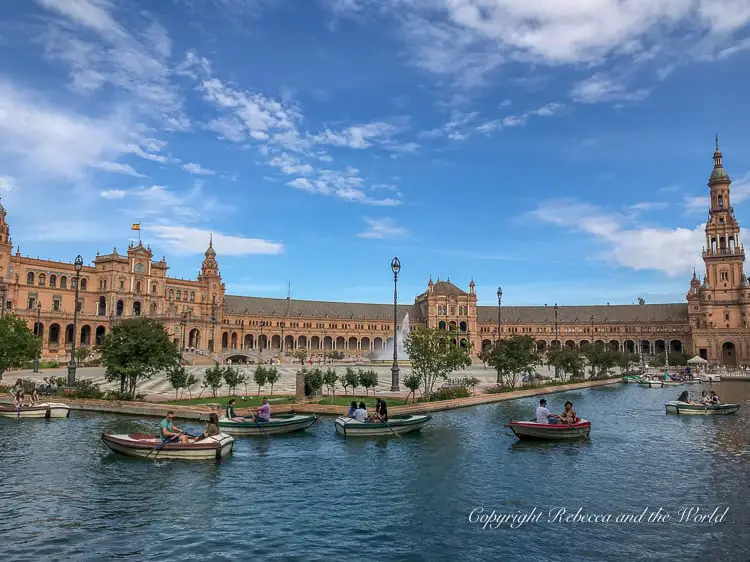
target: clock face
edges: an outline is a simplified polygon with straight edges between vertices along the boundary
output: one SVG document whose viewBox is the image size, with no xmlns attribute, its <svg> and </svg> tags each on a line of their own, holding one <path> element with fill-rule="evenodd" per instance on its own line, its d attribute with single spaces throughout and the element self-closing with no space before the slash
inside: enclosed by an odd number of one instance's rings
<svg viewBox="0 0 750 562">
<path fill-rule="evenodd" d="M 135 272 L 138 273 L 143 273 L 145 272 L 145 268 L 144 264 L 140 263 L 136 263 L 135 268 Z"/>
</svg>

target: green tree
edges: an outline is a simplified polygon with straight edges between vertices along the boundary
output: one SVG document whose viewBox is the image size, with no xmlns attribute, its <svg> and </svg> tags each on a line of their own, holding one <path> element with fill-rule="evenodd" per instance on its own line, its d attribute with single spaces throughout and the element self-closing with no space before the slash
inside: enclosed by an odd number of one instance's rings
<svg viewBox="0 0 750 562">
<path fill-rule="evenodd" d="M 90 348 L 86 347 L 78 347 L 75 354 L 76 356 L 76 360 L 80 363 L 84 363 L 91 354 Z"/>
<path fill-rule="evenodd" d="M 687 361 L 689 358 L 687 355 L 680 352 L 669 352 L 669 364 L 672 366 L 683 366 L 687 365 Z M 650 364 L 654 366 L 665 366 L 667 358 L 666 353 L 658 353 L 650 360 Z"/>
<path fill-rule="evenodd" d="M 188 381 L 188 373 L 184 367 L 180 365 L 176 365 L 166 370 L 166 375 L 167 379 L 170 384 L 176 391 L 175 399 L 179 399 L 179 390 L 186 388 Z"/>
<path fill-rule="evenodd" d="M 378 377 L 377 373 L 373 370 L 359 370 L 358 375 L 360 383 L 366 390 L 366 395 L 370 395 L 368 394 L 369 389 L 373 389 L 373 395 L 374 393 L 374 389 L 378 384 Z"/>
<path fill-rule="evenodd" d="M 308 356 L 308 352 L 304 349 L 298 349 L 293 353 L 293 357 L 299 361 L 301 365 L 304 365 L 306 360 Z"/>
<path fill-rule="evenodd" d="M 204 378 L 202 385 L 203 388 L 210 388 L 212 392 L 212 396 L 216 398 L 218 389 L 223 385 L 224 375 L 224 369 L 218 365 L 205 369 Z"/>
<path fill-rule="evenodd" d="M 420 376 L 416 374 L 410 374 L 404 378 L 403 382 L 404 386 L 410 390 L 410 391 L 407 395 L 405 403 L 409 404 L 408 403 L 409 396 L 411 395 L 414 403 L 416 399 L 416 392 L 420 387 L 422 383 L 422 380 Z"/>
<path fill-rule="evenodd" d="M 348 392 L 347 391 L 348 387 L 352 387 L 354 396 L 356 388 L 360 383 L 358 373 L 352 368 L 347 366 L 344 376 L 341 380 L 341 384 L 345 391 L 345 396 Z"/>
<path fill-rule="evenodd" d="M 280 373 L 276 367 L 266 368 L 266 383 L 270 385 L 270 394 L 273 395 L 273 388 L 275 384 L 279 381 L 281 377 Z"/>
<path fill-rule="evenodd" d="M 321 369 L 317 368 L 310 370 L 303 369 L 305 385 L 308 389 L 311 395 L 319 394 L 324 384 L 324 375 Z"/>
<path fill-rule="evenodd" d="M 535 371 L 535 367 L 540 361 L 535 340 L 531 336 L 515 334 L 507 338 L 498 340 L 495 344 L 488 358 L 488 364 L 497 371 L 497 382 L 499 386 L 515 388 L 521 376 L 525 374 L 532 375 Z"/>
<path fill-rule="evenodd" d="M 338 380 L 338 376 L 336 370 L 328 368 L 325 372 L 323 376 L 323 381 L 325 386 L 327 387 L 329 396 L 335 397 L 335 387 Z"/>
<path fill-rule="evenodd" d="M 192 386 L 196 384 L 198 380 L 197 376 L 191 372 L 187 372 L 187 377 L 185 381 L 184 388 L 188 390 L 189 394 L 189 398 L 192 399 L 192 395 L 191 390 Z M 184 396 L 184 390 L 183 393 Z"/>
<path fill-rule="evenodd" d="M 581 377 L 585 365 L 585 361 L 579 350 L 566 346 L 551 350 L 548 354 L 547 361 L 549 365 L 556 367 L 564 374 L 568 374 L 573 378 L 577 378 Z"/>
<path fill-rule="evenodd" d="M 639 357 L 637 354 L 626 351 L 619 353 L 617 363 L 620 369 L 625 372 L 629 370 L 632 365 L 638 363 Z"/>
<path fill-rule="evenodd" d="M 446 379 L 450 373 L 470 366 L 471 360 L 466 351 L 459 346 L 451 344 L 451 340 L 455 338 L 455 333 L 437 329 L 422 327 L 418 327 L 410 332 L 403 343 L 411 361 L 412 372 L 416 374 L 421 378 L 423 385 L 423 395 L 427 400 L 438 377 Z"/>
<path fill-rule="evenodd" d="M 179 351 L 169 337 L 162 324 L 150 318 L 140 318 L 123 321 L 104 336 L 101 347 L 102 364 L 105 368 L 105 379 L 110 382 L 119 380 L 121 394 L 134 397 L 138 381 L 151 379 L 158 372 L 166 371 L 179 364 Z"/>
<path fill-rule="evenodd" d="M 19 368 L 35 358 L 39 350 L 39 340 L 28 327 L 25 321 L 13 315 L 0 316 L 0 381 L 5 371 L 12 368 Z"/>
<path fill-rule="evenodd" d="M 236 395 L 236 386 L 243 384 L 246 380 L 246 376 L 237 369 L 237 368 L 230 366 L 223 368 L 223 378 L 225 382 L 229 388 L 230 395 Z"/>
<path fill-rule="evenodd" d="M 255 370 L 254 375 L 254 380 L 258 387 L 258 396 L 260 395 L 261 389 L 267 382 L 268 376 L 268 369 L 262 365 L 258 365 Z"/>
<path fill-rule="evenodd" d="M 472 394 L 476 394 L 476 392 L 475 387 L 481 382 L 478 378 L 474 377 L 471 377 L 466 380 L 466 384 L 472 388 Z"/>
<path fill-rule="evenodd" d="M 328 352 L 328 357 L 332 360 L 340 360 L 344 358 L 344 352 L 342 351 L 335 350 L 331 350 L 329 351 Z"/>
</svg>

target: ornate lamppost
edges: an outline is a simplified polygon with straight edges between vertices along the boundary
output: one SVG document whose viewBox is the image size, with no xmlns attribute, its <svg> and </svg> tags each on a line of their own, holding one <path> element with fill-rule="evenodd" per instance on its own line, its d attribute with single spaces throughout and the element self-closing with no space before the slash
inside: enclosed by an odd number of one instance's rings
<svg viewBox="0 0 750 562">
<path fill-rule="evenodd" d="M 591 328 L 591 337 L 592 341 L 591 342 L 593 348 L 594 340 L 594 321 L 595 319 L 593 313 L 590 318 Z"/>
<path fill-rule="evenodd" d="M 561 343 L 559 339 L 558 322 L 558 316 L 559 308 L 557 302 L 554 305 L 554 320 L 555 336 L 555 340 L 557 344 L 557 349 L 561 349 Z M 555 368 L 555 378 L 559 378 L 559 367 L 556 363 Z"/>
<path fill-rule="evenodd" d="M 7 300 L 7 284 L 2 276 L 0 276 L 0 317 L 4 317 L 6 304 Z"/>
<path fill-rule="evenodd" d="M 186 345 L 185 338 L 186 340 L 186 332 L 188 320 L 188 311 L 184 311 L 182 315 L 180 324 L 181 326 L 181 333 L 182 343 L 180 351 L 180 359 L 183 360 L 183 355 Z"/>
<path fill-rule="evenodd" d="M 258 359 L 258 363 L 262 365 L 262 355 L 264 342 L 263 337 L 263 332 L 264 322 L 262 319 L 260 322 L 260 336 L 258 342 L 259 348 Z"/>
<path fill-rule="evenodd" d="M 400 390 L 399 385 L 399 376 L 400 370 L 398 364 L 398 350 L 397 327 L 397 281 L 401 266 L 399 259 L 395 256 L 391 263 L 391 267 L 394 277 L 394 329 L 393 352 L 393 363 L 391 371 L 392 375 L 392 381 L 391 392 L 397 392 Z"/>
<path fill-rule="evenodd" d="M 215 334 L 216 318 L 215 311 L 216 307 L 215 302 L 215 298 L 212 304 L 211 323 L 211 339 L 209 343 L 209 351 L 214 354 L 215 346 Z"/>
<path fill-rule="evenodd" d="M 71 358 L 68 367 L 68 378 L 67 382 L 69 387 L 74 385 L 77 367 L 75 356 L 75 352 L 77 333 L 77 325 L 79 305 L 79 297 L 80 275 L 83 265 L 83 259 L 81 255 L 78 255 L 75 259 L 74 263 L 75 273 L 75 296 L 74 309 L 73 332 L 73 336 L 71 340 Z"/>
<path fill-rule="evenodd" d="M 41 306 L 41 302 L 37 300 L 37 316 L 35 328 L 34 332 L 39 340 L 39 348 L 36 354 L 34 359 L 33 370 L 34 373 L 39 373 L 40 356 L 41 352 L 42 340 L 41 327 L 40 320 Z"/>
<path fill-rule="evenodd" d="M 501 287 L 499 286 L 497 290 L 498 305 L 497 316 L 497 336 L 496 340 L 499 341 L 501 332 L 501 310 L 502 298 L 503 292 Z"/>
</svg>

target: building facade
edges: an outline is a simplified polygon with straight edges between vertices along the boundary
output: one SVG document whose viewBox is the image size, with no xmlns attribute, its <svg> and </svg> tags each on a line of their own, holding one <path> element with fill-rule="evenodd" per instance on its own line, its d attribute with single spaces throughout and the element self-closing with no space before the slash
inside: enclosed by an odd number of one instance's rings
<svg viewBox="0 0 750 562">
<path fill-rule="evenodd" d="M 14 252 L 6 210 L 0 205 L 0 304 L 3 314 L 12 313 L 24 318 L 41 340 L 43 358 L 65 360 L 74 337 L 78 346 L 95 346 L 111 328 L 124 319 L 146 316 L 161 320 L 176 345 L 221 359 L 266 356 L 303 349 L 313 356 L 335 349 L 351 356 L 389 357 L 387 348 L 393 340 L 393 305 L 312 301 L 227 295 L 211 239 L 196 279 L 188 280 L 169 277 L 166 258 L 155 261 L 149 246 L 132 242 L 123 256 L 115 248 L 111 254 L 96 256 L 92 264 L 84 266 L 77 277 L 74 264 L 36 259 Z M 428 281 L 426 291 L 418 295 L 412 305 L 398 305 L 397 322 L 410 325 L 457 330 L 457 344 L 477 351 L 512 333 L 533 336 L 541 352 L 555 346 L 582 347 L 596 343 L 646 355 L 668 351 L 699 355 L 712 363 L 733 366 L 750 364 L 750 285 L 743 269 L 745 255 L 730 198 L 731 181 L 725 169 L 717 140 L 713 170 L 708 183 L 711 203 L 706 227 L 705 270 L 702 283 L 694 272 L 685 304 L 657 304 L 572 306 L 478 306 L 473 279 L 466 291 L 447 280 Z M 74 306 L 78 306 L 79 316 L 75 333 L 73 325 Z M 79 289 L 78 304 L 74 304 L 76 283 Z"/>
</svg>

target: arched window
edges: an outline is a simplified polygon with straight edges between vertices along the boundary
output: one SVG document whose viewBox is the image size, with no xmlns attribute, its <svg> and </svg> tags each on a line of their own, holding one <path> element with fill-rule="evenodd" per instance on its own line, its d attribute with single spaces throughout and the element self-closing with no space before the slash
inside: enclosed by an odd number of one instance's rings
<svg viewBox="0 0 750 562">
<path fill-rule="evenodd" d="M 49 286 L 52 287 L 56 287 L 57 282 L 57 278 L 56 275 L 52 274 L 50 276 L 49 282 Z"/>
<path fill-rule="evenodd" d="M 29 272 L 27 275 L 27 284 L 29 285 L 33 285 L 34 283 L 34 274 L 33 272 Z"/>
<path fill-rule="evenodd" d="M 174 300 L 174 291 L 173 289 L 169 289 L 169 300 Z"/>
<path fill-rule="evenodd" d="M 195 292 L 190 291 L 190 300 L 191 302 L 195 301 Z"/>
<path fill-rule="evenodd" d="M 38 285 L 41 286 L 45 286 L 46 282 L 46 276 L 44 273 L 40 273 L 38 277 Z"/>
<path fill-rule="evenodd" d="M 176 298 L 177 300 L 181 300 L 181 296 L 182 294 L 180 290 L 177 290 L 176 293 Z"/>
<path fill-rule="evenodd" d="M 718 206 L 719 208 L 723 208 L 724 201 L 722 196 L 720 194 L 718 197 Z"/>
<path fill-rule="evenodd" d="M 87 291 L 87 279 L 83 278 L 80 283 L 81 283 L 81 285 L 80 289 L 85 291 L 86 289 Z"/>
<path fill-rule="evenodd" d="M 151 304 L 151 314 L 156 314 L 157 312 L 157 303 L 153 302 Z"/>
<path fill-rule="evenodd" d="M 141 312 L 141 304 L 139 301 L 135 301 L 133 305 L 133 310 L 134 316 L 140 316 Z"/>
<path fill-rule="evenodd" d="M 140 294 L 141 292 L 141 281 L 137 281 L 136 284 L 136 293 Z"/>
<path fill-rule="evenodd" d="M 60 279 L 60 288 L 62 289 L 66 289 L 67 287 L 67 278 L 66 276 L 62 276 Z"/>
<path fill-rule="evenodd" d="M 153 283 L 151 287 L 151 292 L 152 294 L 156 294 L 157 292 L 157 284 L 155 283 Z"/>
<path fill-rule="evenodd" d="M 122 316 L 124 309 L 124 304 L 122 300 L 118 300 L 116 306 L 116 313 L 117 317 Z"/>
</svg>

